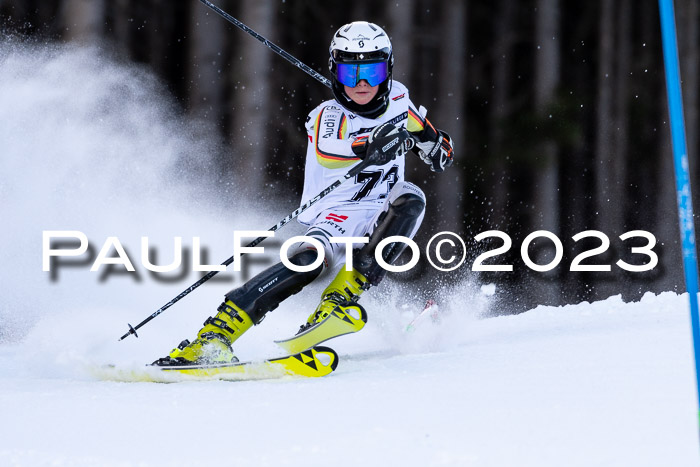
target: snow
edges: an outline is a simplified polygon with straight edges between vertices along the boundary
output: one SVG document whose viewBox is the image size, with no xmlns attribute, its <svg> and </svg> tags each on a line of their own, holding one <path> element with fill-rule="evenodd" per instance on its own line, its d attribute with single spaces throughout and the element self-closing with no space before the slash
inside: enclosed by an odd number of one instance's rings
<svg viewBox="0 0 700 467">
<path fill-rule="evenodd" d="M 192 338 L 205 318 L 214 313 L 224 293 L 244 281 L 244 275 L 222 274 L 223 279 L 207 283 L 141 329 L 138 338 L 117 338 L 199 277 L 191 270 L 171 282 L 147 272 L 140 262 L 140 236 L 148 236 L 159 249 L 158 264 L 169 264 L 175 235 L 191 248 L 193 235 L 209 247 L 209 262 L 228 257 L 234 229 L 266 229 L 286 213 L 275 207 L 250 209 L 247 197 L 206 177 L 204 169 L 217 150 L 206 142 L 215 139 L 215 131 L 172 115 L 171 100 L 145 70 L 114 62 L 96 48 L 26 46 L 6 41 L 0 43 L 0 141 L 4 141 L 0 179 L 2 234 L 3 292 L 0 304 L 0 466 L 191 466 L 195 465 L 278 466 L 436 465 L 513 466 L 682 466 L 699 464 L 697 406 L 687 295 L 647 293 L 639 302 L 625 303 L 619 297 L 561 307 L 538 307 L 520 315 L 487 318 L 501 291 L 470 274 L 424 298 L 408 284 L 388 281 L 361 299 L 370 316 L 365 330 L 327 343 L 341 355 L 337 372 L 323 379 L 284 379 L 246 382 L 120 383 L 97 380 L 90 369 L 107 362 L 139 366 L 164 355 L 183 338 Z M 95 256 L 109 235 L 120 238 L 138 273 L 90 272 L 91 260 L 58 269 L 55 280 L 41 269 L 41 239 L 43 230 L 80 230 L 87 235 Z M 303 322 L 324 286 L 320 281 L 286 302 L 234 345 L 241 359 L 253 359 L 282 354 L 271 341 L 289 336 Z M 441 322 L 426 320 L 413 333 L 404 332 L 405 325 L 420 311 L 427 297 L 440 304 Z M 300 233 L 291 224 L 284 238 Z"/>
<path fill-rule="evenodd" d="M 0 457 L 15 465 L 202 465 L 221 461 L 244 465 L 473 465 L 485 466 L 694 465 L 698 463 L 696 405 L 686 297 L 666 293 L 626 304 L 616 297 L 600 302 L 559 307 L 540 307 L 520 315 L 486 319 L 450 314 L 438 325 L 428 323 L 413 334 L 402 334 L 404 346 L 417 339 L 422 345 L 401 349 L 395 332 L 401 323 L 395 310 L 376 311 L 363 332 L 331 341 L 341 357 L 336 373 L 323 379 L 286 379 L 254 382 L 114 383 L 93 380 L 82 365 L 93 360 L 90 353 L 34 352 L 39 336 L 51 336 L 44 328 L 31 332 L 25 343 L 0 346 L 0 401 L 4 422 L 0 427 Z M 97 350 L 111 343 L 106 339 L 76 333 L 74 339 L 90 339 Z M 51 327 L 70 332 L 65 325 L 54 322 Z M 159 354 L 143 353 L 143 361 Z M 133 339 L 116 345 L 136 345 Z"/>
</svg>

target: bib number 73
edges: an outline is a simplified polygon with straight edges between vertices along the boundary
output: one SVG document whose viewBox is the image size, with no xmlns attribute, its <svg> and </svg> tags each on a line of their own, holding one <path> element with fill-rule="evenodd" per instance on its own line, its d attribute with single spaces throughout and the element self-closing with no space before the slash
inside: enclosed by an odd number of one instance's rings
<svg viewBox="0 0 700 467">
<path fill-rule="evenodd" d="M 371 171 L 364 171 L 358 174 L 355 179 L 355 183 L 362 185 L 351 199 L 353 201 L 358 201 L 368 196 L 378 186 L 386 182 L 387 184 L 386 192 L 384 192 L 378 196 L 379 199 L 386 198 L 391 190 L 398 181 L 398 165 L 393 165 L 385 174 L 383 170 Z"/>
</svg>

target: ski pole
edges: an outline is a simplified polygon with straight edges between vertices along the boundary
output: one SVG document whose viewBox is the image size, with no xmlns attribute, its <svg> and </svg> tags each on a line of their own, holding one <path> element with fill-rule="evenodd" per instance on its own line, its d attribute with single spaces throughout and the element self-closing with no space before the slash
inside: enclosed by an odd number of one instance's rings
<svg viewBox="0 0 700 467">
<path fill-rule="evenodd" d="M 308 74 L 321 83 L 331 89 L 332 87 L 330 80 L 312 69 L 307 65 L 261 35 L 240 21 L 209 1 L 207 0 L 201 0 L 199 1 L 208 7 L 225 19 L 240 29 L 249 34 L 260 42 L 295 66 Z M 421 115 L 425 118 L 427 110 L 421 105 Z"/>
<path fill-rule="evenodd" d="M 329 80 L 312 69 L 302 62 L 218 7 L 207 0 L 199 0 L 204 4 L 228 21 L 255 38 L 282 57 L 326 86 L 330 88 L 331 84 Z M 347 180 L 356 176 L 366 167 L 375 163 L 370 156 L 349 170 L 343 178 L 337 180 L 313 198 L 287 216 L 269 230 L 274 233 L 338 187 Z M 119 342 L 132 334 L 138 337 L 136 331 L 176 303 L 204 283 L 216 275 L 220 271 L 210 271 L 201 278 L 134 327 L 128 322 L 129 331 L 120 337 Z M 267 236 L 261 236 L 249 243 L 246 247 L 254 247 L 264 240 Z M 226 267 L 233 262 L 234 257 L 232 256 L 220 264 Z M 414 147 L 415 141 L 411 138 L 411 144 L 405 149 L 409 150 Z"/>
<path fill-rule="evenodd" d="M 294 219 L 313 205 L 333 191 L 346 181 L 360 173 L 364 168 L 375 163 L 370 156 L 355 166 L 346 173 L 343 178 L 337 180 L 311 199 L 295 210 L 284 218 L 268 231 L 275 232 Z M 119 340 L 120 341 L 132 334 L 138 337 L 136 331 L 204 283 L 216 275 L 220 271 L 210 271 L 205 275 L 171 300 L 134 327 L 128 323 L 129 329 Z M 264 240 L 267 236 L 261 236 L 249 243 L 246 247 L 254 247 Z M 232 256 L 221 264 L 226 267 L 233 262 L 234 257 Z"/>
<path fill-rule="evenodd" d="M 292 64 L 305 72 L 326 86 L 330 88 L 331 84 L 327 78 L 315 71 L 305 64 L 281 48 L 250 28 L 246 25 L 207 0 L 199 0 L 205 5 L 214 11 L 228 21 L 240 29 L 247 33 L 284 58 Z"/>
</svg>

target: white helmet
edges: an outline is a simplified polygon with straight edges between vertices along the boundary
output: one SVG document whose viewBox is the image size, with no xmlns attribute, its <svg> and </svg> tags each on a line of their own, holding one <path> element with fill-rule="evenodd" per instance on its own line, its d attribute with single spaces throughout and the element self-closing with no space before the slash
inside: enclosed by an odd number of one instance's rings
<svg viewBox="0 0 700 467">
<path fill-rule="evenodd" d="M 391 88 L 393 63 L 393 58 L 391 42 L 384 30 L 375 24 L 362 21 L 357 21 L 345 25 L 338 29 L 334 35 L 329 48 L 329 68 L 331 72 L 332 89 L 335 97 L 341 104 L 359 115 L 370 118 L 375 118 L 383 113 L 386 109 Z M 372 86 L 379 85 L 379 90 L 373 100 L 364 105 L 360 105 L 351 100 L 344 91 L 344 86 L 355 87 L 359 81 L 364 79 Z"/>
</svg>

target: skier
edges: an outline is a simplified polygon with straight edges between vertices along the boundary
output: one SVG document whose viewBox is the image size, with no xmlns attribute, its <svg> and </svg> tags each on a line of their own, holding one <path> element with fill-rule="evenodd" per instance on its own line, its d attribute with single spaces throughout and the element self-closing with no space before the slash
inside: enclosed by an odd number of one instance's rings
<svg viewBox="0 0 700 467">
<path fill-rule="evenodd" d="M 309 114 L 306 124 L 308 141 L 302 202 L 317 194 L 345 174 L 348 169 L 368 159 L 370 164 L 352 180 L 343 184 L 299 216 L 299 221 L 309 227 L 305 235 L 319 241 L 325 253 L 324 262 L 311 269 L 320 253 L 310 241 L 297 245 L 288 258 L 291 263 L 311 270 L 296 272 L 279 262 L 227 294 L 216 315 L 207 319 L 193 342 L 185 340 L 167 356 L 153 363 L 162 366 L 226 363 L 237 361 L 231 344 L 284 300 L 315 280 L 324 272 L 346 263 L 346 245 L 329 241 L 333 237 L 364 237 L 366 242 L 352 245 L 352 270 L 342 267 L 323 293 L 320 303 L 294 337 L 280 344 L 292 353 L 304 350 L 330 338 L 360 330 L 366 322 L 366 312 L 358 302 L 359 297 L 372 286 L 378 286 L 386 272 L 377 262 L 374 252 L 381 241 L 392 236 L 414 237 L 424 216 L 425 196 L 418 187 L 404 180 L 404 156 L 410 147 L 436 172 L 441 172 L 453 163 L 452 141 L 446 132 L 437 129 L 412 105 L 407 88 L 392 79 L 393 58 L 391 42 L 383 29 L 372 23 L 358 21 L 340 27 L 331 40 L 329 65 L 334 99 L 323 102 Z M 382 257 L 387 264 L 394 264 L 406 246 L 404 242 L 394 242 L 383 248 Z"/>
</svg>

